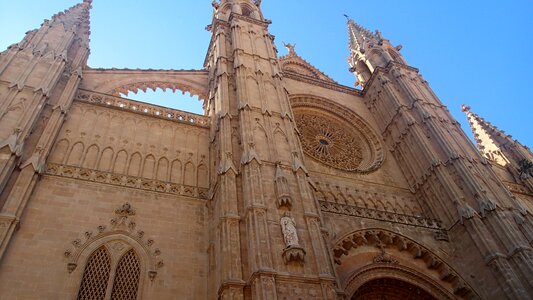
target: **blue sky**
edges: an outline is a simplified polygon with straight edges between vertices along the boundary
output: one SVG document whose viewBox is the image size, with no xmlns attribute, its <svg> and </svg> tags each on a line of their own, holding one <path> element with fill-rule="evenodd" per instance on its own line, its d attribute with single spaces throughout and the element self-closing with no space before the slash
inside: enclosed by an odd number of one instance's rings
<svg viewBox="0 0 533 300">
<path fill-rule="evenodd" d="M 470 135 L 465 116 L 460 110 L 460 103 L 469 104 L 474 111 L 525 144 L 533 147 L 533 137 L 530 133 L 530 122 L 533 111 L 533 3 L 527 0 L 499 1 L 464 0 L 438 1 L 406 0 L 359 1 L 349 0 L 326 1 L 264 0 L 262 6 L 264 15 L 273 21 L 269 31 L 275 36 L 280 55 L 286 54 L 281 42 L 295 43 L 297 53 L 341 84 L 353 86 L 354 78 L 349 72 L 345 58 L 348 54 L 346 20 L 342 15 L 347 14 L 362 25 L 372 30 L 378 29 L 394 44 L 403 44 L 402 54 L 410 65 L 418 68 L 443 102 Z M 150 1 L 132 0 L 94 0 L 91 18 L 91 54 L 88 66 L 95 67 L 174 69 L 200 69 L 202 65 L 211 34 L 204 29 L 211 21 L 211 0 L 154 0 Z M 78 0 L 0 0 L 0 51 L 21 40 L 26 31 L 39 27 L 43 20 L 64 9 L 76 4 Z M 199 102 L 191 98 L 160 92 L 143 95 L 135 98 L 162 105 L 194 110 L 200 107 Z"/>
</svg>

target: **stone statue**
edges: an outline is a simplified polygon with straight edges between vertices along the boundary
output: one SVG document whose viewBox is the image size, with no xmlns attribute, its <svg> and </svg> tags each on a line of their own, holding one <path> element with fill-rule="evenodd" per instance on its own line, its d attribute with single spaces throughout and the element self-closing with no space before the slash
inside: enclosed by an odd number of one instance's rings
<svg viewBox="0 0 533 300">
<path fill-rule="evenodd" d="M 284 239 L 286 247 L 297 246 L 299 247 L 299 243 L 297 233 L 295 220 L 292 217 L 289 211 L 286 211 L 280 221 L 281 226 Z"/>
<path fill-rule="evenodd" d="M 287 43 L 283 43 L 286 48 L 287 49 L 289 53 L 287 54 L 291 55 L 295 55 L 296 54 L 295 49 L 296 44 L 295 46 L 295 44 Z"/>
</svg>

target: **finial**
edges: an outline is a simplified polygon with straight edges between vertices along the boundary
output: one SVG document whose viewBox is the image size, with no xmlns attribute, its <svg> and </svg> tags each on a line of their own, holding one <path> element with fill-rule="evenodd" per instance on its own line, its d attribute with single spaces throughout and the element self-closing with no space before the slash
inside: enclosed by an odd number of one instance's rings
<svg viewBox="0 0 533 300">
<path fill-rule="evenodd" d="M 471 108 L 470 107 L 470 106 L 463 104 L 462 103 L 461 108 L 462 112 L 469 112 Z"/>
<path fill-rule="evenodd" d="M 296 44 L 287 43 L 283 43 L 286 49 L 288 50 L 289 54 L 290 55 L 294 55 L 296 54 L 295 49 Z"/>
<path fill-rule="evenodd" d="M 343 14 L 344 17 L 346 17 L 347 21 L 350 21 L 350 17 L 346 14 Z"/>
</svg>

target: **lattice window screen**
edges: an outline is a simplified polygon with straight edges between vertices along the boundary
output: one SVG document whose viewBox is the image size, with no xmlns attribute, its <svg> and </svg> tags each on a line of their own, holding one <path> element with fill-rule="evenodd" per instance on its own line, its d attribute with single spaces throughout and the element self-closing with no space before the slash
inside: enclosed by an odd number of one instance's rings
<svg viewBox="0 0 533 300">
<path fill-rule="evenodd" d="M 110 270 L 110 257 L 108 252 L 105 247 L 101 247 L 92 254 L 87 263 L 83 276 L 78 295 L 78 300 L 95 300 L 104 299 L 109 278 Z"/>
<path fill-rule="evenodd" d="M 137 297 L 137 293 L 139 281 L 140 271 L 140 263 L 138 258 L 134 251 L 131 250 L 125 254 L 119 262 L 117 268 L 112 291 L 111 300 L 135 300 Z"/>
</svg>

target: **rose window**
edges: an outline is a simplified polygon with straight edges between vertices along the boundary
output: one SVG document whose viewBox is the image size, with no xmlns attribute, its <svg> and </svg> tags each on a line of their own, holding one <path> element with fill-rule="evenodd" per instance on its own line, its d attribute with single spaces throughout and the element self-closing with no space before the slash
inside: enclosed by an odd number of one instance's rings
<svg viewBox="0 0 533 300">
<path fill-rule="evenodd" d="M 295 120 L 299 131 L 302 148 L 306 155 L 326 165 L 342 170 L 354 172 L 367 172 L 375 170 L 383 162 L 383 154 L 381 144 L 369 126 L 355 114 L 335 104 L 321 102 L 320 108 L 311 106 L 315 103 L 300 103 L 314 100 L 301 98 L 292 99 Z"/>
<path fill-rule="evenodd" d="M 327 119 L 321 116 L 314 114 L 299 114 L 295 116 L 298 127 L 302 133 L 301 140 L 303 149 L 305 153 L 324 163 L 334 167 L 350 170 L 356 170 L 362 161 L 361 138 L 355 131 L 346 130 L 340 123 L 332 119 Z"/>
</svg>

